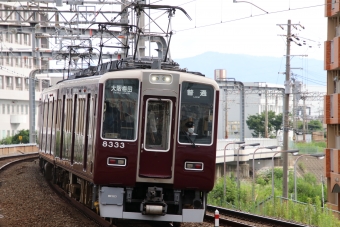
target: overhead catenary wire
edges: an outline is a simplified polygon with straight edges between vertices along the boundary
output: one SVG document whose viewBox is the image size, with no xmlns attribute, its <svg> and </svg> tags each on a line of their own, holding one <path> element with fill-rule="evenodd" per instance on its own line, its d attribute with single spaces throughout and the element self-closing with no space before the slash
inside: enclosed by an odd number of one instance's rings
<svg viewBox="0 0 340 227">
<path fill-rule="evenodd" d="M 300 75 L 294 74 L 294 77 L 297 77 L 302 79 L 308 82 L 309 82 L 323 86 L 326 86 L 326 82 L 321 81 L 313 79 L 306 77 Z"/>
<path fill-rule="evenodd" d="M 305 9 L 319 7 L 327 5 L 325 4 L 321 4 L 319 5 L 315 5 L 311 6 L 301 7 L 290 9 L 274 11 L 266 13 L 262 13 L 260 14 L 237 18 L 229 20 L 213 23 L 199 26 L 178 30 L 175 32 L 182 32 L 195 29 L 197 28 L 201 28 L 210 27 L 218 25 L 225 23 L 228 23 L 238 21 L 252 18 L 257 17 L 274 14 L 286 12 L 296 10 L 301 10 Z M 330 4 L 332 3 L 327 3 Z"/>
</svg>

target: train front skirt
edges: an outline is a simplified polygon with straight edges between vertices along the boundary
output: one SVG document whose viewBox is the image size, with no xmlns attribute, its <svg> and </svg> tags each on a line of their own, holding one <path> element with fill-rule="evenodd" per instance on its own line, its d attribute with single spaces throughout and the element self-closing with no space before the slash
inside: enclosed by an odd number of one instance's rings
<svg viewBox="0 0 340 227">
<path fill-rule="evenodd" d="M 107 218 L 119 218 L 128 219 L 147 220 L 159 221 L 180 222 L 203 222 L 204 215 L 205 209 L 182 209 L 182 215 L 170 214 L 164 214 L 164 207 L 166 207 L 166 203 L 164 206 L 164 200 L 159 203 L 161 205 L 150 205 L 152 204 L 145 205 L 144 201 L 141 204 L 141 212 L 126 212 L 123 210 L 124 196 L 124 188 L 108 187 L 101 187 L 99 191 L 99 204 L 100 216 Z M 206 207 L 206 202 L 204 198 L 203 203 L 203 208 Z M 143 211 L 143 207 L 147 207 L 147 212 Z"/>
</svg>

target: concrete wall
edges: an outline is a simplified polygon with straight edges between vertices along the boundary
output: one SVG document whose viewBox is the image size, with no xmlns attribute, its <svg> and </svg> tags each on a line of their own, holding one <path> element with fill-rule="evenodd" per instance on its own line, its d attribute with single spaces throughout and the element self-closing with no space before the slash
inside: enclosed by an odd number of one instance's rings
<svg viewBox="0 0 340 227">
<path fill-rule="evenodd" d="M 0 156 L 11 155 L 16 154 L 20 154 L 29 153 L 38 152 L 38 149 L 37 144 L 19 144 L 17 145 L 4 145 L 0 146 Z"/>
</svg>

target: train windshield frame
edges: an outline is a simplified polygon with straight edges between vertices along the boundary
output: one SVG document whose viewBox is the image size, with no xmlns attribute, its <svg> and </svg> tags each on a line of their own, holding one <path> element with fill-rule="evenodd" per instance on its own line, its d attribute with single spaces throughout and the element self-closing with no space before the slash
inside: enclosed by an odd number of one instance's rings
<svg viewBox="0 0 340 227">
<path fill-rule="evenodd" d="M 213 142 L 214 108 L 215 108 L 214 102 L 215 100 L 215 90 L 213 86 L 208 84 L 188 82 L 183 82 L 181 86 L 180 112 L 178 126 L 178 142 L 181 144 L 188 144 L 211 145 Z"/>
<path fill-rule="evenodd" d="M 169 99 L 157 99 L 149 98 L 146 103 L 146 115 L 145 119 L 146 119 L 144 128 L 145 130 L 144 135 L 146 135 L 144 138 L 145 150 L 147 151 L 164 152 L 168 152 L 170 149 L 171 129 L 171 125 L 173 102 Z"/>
<path fill-rule="evenodd" d="M 138 111 L 139 109 L 139 101 L 140 83 L 138 79 L 109 79 L 105 81 L 103 98 L 101 135 L 102 139 L 117 140 L 130 140 L 134 141 L 137 140 Z"/>
</svg>

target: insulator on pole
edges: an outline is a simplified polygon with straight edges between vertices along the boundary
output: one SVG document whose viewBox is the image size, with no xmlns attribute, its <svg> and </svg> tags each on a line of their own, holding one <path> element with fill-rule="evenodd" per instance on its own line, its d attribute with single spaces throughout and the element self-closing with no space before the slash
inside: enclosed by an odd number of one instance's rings
<svg viewBox="0 0 340 227">
<path fill-rule="evenodd" d="M 219 227 L 219 212 L 217 209 L 215 212 L 215 227 Z"/>
</svg>

